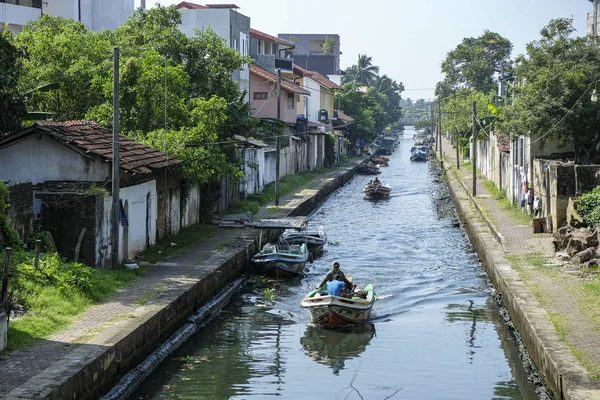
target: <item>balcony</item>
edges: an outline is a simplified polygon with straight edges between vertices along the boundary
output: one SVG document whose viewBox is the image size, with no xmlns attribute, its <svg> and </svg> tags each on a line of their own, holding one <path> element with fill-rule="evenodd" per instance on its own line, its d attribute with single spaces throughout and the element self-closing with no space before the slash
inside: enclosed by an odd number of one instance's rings
<svg viewBox="0 0 600 400">
<path fill-rule="evenodd" d="M 281 69 L 283 71 L 292 72 L 293 68 L 293 58 L 281 58 L 277 57 L 273 54 L 259 54 L 254 56 L 256 64 L 265 69 L 274 73 L 277 69 Z"/>
<path fill-rule="evenodd" d="M 14 33 L 18 33 L 24 24 L 31 20 L 35 20 L 41 17 L 42 0 L 0 0 L 0 4 L 5 12 L 0 13 L 0 25 L 8 24 L 10 30 Z"/>
</svg>

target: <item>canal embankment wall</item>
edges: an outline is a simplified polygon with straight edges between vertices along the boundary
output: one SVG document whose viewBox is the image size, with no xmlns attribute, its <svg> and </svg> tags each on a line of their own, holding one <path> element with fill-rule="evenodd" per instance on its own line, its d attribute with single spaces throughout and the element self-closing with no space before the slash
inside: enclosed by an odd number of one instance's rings
<svg viewBox="0 0 600 400">
<path fill-rule="evenodd" d="M 99 333 L 91 340 L 78 346 L 69 356 L 56 362 L 47 369 L 31 378 L 18 388 L 10 392 L 9 396 L 24 398 L 64 399 L 68 398 L 87 399 L 97 399 L 109 391 L 129 372 L 145 361 L 157 349 L 164 348 L 164 343 L 189 322 L 190 318 L 225 287 L 242 276 L 247 270 L 250 258 L 258 251 L 259 239 L 253 230 L 249 235 L 247 229 L 228 233 L 230 237 L 236 238 L 226 248 L 214 264 L 197 267 L 197 277 L 182 279 L 175 274 L 163 281 L 171 281 L 151 303 L 137 308 L 133 318 L 126 318 L 108 327 L 98 326 Z M 355 174 L 357 165 L 338 169 L 324 177 L 316 186 L 293 195 L 290 201 L 280 207 L 274 217 L 307 215 L 331 194 L 351 179 Z M 276 239 L 278 232 L 271 231 L 266 240 Z M 204 242 L 198 246 L 208 246 Z M 173 351 L 177 347 L 169 346 Z M 120 389 L 124 394 L 127 389 Z"/>
<path fill-rule="evenodd" d="M 511 265 L 503 248 L 505 239 L 485 213 L 460 178 L 451 164 L 445 166 L 441 163 L 445 171 L 449 191 L 459 217 L 463 223 L 470 240 L 495 288 L 500 296 L 503 304 L 509 312 L 512 321 L 531 358 L 535 364 L 546 385 L 553 393 L 556 399 L 577 400 L 600 400 L 600 393 L 596 388 L 595 384 L 559 336 L 547 313 L 535 296 L 520 279 L 519 274 Z"/>
</svg>

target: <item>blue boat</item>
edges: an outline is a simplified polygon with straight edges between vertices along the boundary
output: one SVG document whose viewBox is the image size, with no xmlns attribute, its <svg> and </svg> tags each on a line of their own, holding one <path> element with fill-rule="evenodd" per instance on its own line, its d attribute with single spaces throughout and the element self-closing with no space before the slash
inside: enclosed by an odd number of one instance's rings
<svg viewBox="0 0 600 400">
<path fill-rule="evenodd" d="M 410 160 L 413 161 L 427 161 L 429 158 L 429 146 L 422 145 L 420 146 L 414 146 L 410 149 L 411 153 Z"/>
</svg>

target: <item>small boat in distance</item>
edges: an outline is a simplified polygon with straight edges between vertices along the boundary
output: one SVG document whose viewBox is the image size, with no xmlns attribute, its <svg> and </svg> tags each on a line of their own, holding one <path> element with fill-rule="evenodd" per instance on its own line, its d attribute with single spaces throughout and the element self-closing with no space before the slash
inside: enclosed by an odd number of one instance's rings
<svg viewBox="0 0 600 400">
<path fill-rule="evenodd" d="M 389 184 L 384 184 L 376 178 L 376 179 L 371 181 L 365 186 L 363 190 L 367 199 L 388 199 L 391 191 L 391 188 Z"/>
<path fill-rule="evenodd" d="M 341 297 L 328 295 L 326 286 L 313 290 L 307 294 L 301 302 L 301 306 L 308 309 L 310 313 L 310 320 L 313 324 L 332 328 L 364 323 L 369 320 L 372 308 L 375 301 L 375 297 L 372 284 L 368 284 L 363 290 L 357 290 L 345 297 Z"/>
<path fill-rule="evenodd" d="M 429 146 L 425 145 L 416 145 L 418 146 L 413 146 L 410 151 L 411 153 L 410 160 L 413 161 L 427 161 L 429 158 Z"/>
<path fill-rule="evenodd" d="M 307 262 L 312 262 L 312 256 L 309 251 L 306 242 L 299 244 L 292 244 L 286 241 L 281 235 L 276 243 L 268 243 L 261 247 L 262 235 L 262 230 L 284 230 L 288 229 L 300 231 L 306 236 L 307 222 L 307 217 L 288 217 L 277 219 L 264 219 L 257 223 L 256 228 L 261 230 L 259 244 L 260 251 L 253 256 L 251 261 L 257 272 L 278 278 L 287 278 L 300 276 L 303 272 Z"/>
<path fill-rule="evenodd" d="M 306 243 L 309 251 L 314 254 L 322 252 L 324 246 L 327 242 L 327 236 L 322 226 L 318 226 L 320 227 L 316 230 L 308 230 L 305 232 L 301 232 L 294 230 L 287 230 L 282 234 L 282 238 L 290 244 L 301 244 Z"/>
</svg>

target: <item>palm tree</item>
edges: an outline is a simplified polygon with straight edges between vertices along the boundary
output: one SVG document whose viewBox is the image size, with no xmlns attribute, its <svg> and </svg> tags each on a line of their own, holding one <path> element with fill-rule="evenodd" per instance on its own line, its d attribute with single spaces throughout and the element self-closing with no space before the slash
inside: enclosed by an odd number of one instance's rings
<svg viewBox="0 0 600 400">
<path fill-rule="evenodd" d="M 374 84 L 379 72 L 379 67 L 372 65 L 372 57 L 368 56 L 364 53 L 363 55 L 359 54 L 357 64 L 357 75 L 355 79 L 356 81 L 368 86 Z"/>
<path fill-rule="evenodd" d="M 391 92 L 395 90 L 394 86 L 395 82 L 385 74 L 384 75 L 378 76 L 375 79 L 374 86 L 377 90 L 379 92 L 386 95 Z"/>
</svg>

